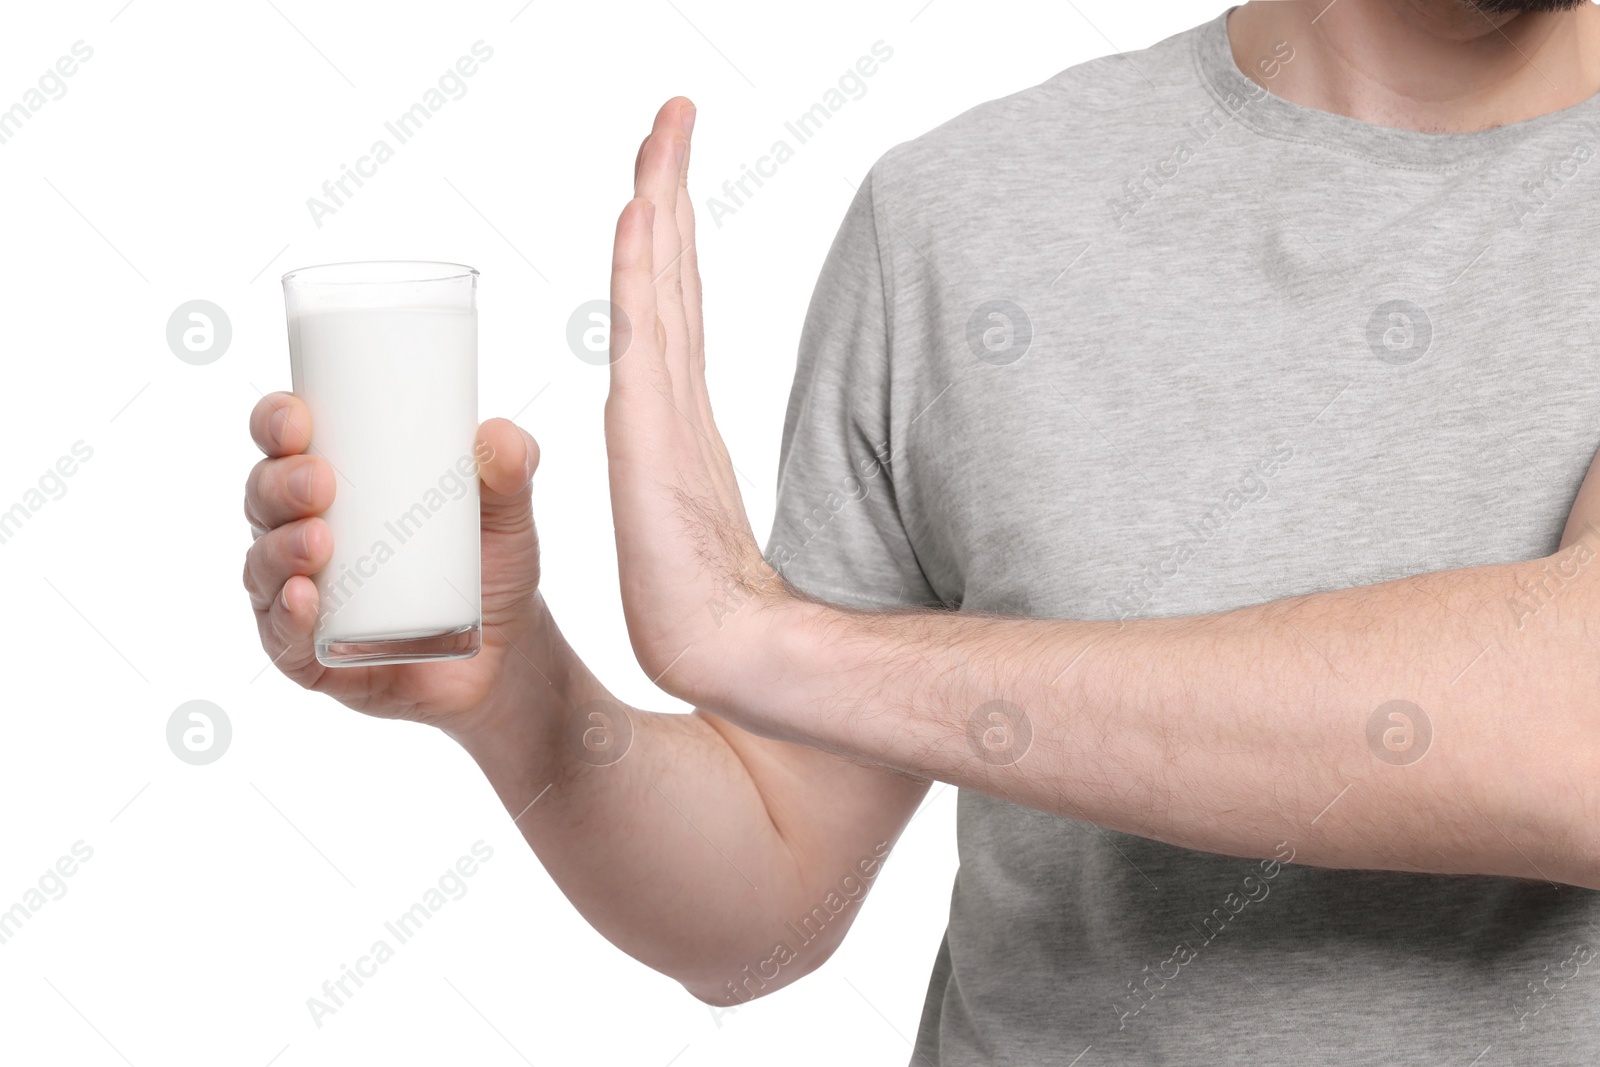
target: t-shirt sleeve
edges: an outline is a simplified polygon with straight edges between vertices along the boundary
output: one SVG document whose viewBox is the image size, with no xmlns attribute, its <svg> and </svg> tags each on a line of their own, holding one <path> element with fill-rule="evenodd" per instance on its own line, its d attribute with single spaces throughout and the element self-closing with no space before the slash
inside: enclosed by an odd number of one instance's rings
<svg viewBox="0 0 1600 1067">
<path fill-rule="evenodd" d="M 804 322 L 795 379 L 787 408 L 782 441 L 774 524 L 765 556 L 796 588 L 824 600 L 865 608 L 925 605 L 938 600 L 919 566 L 895 492 L 895 472 L 901 461 L 891 421 L 892 345 L 892 288 L 880 242 L 879 219 L 870 172 L 853 200 L 826 259 Z"/>
</svg>

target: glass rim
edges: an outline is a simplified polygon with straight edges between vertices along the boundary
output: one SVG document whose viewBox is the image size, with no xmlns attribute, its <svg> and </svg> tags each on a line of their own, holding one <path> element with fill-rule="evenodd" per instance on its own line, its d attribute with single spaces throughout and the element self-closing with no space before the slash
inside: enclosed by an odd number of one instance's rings
<svg viewBox="0 0 1600 1067">
<path fill-rule="evenodd" d="M 464 264 L 442 261 L 408 260 L 375 260 L 371 261 L 350 261 L 306 266 L 289 271 L 282 276 L 281 283 L 286 287 L 299 284 L 339 285 L 386 285 L 449 281 L 478 277 L 479 271 Z"/>
</svg>

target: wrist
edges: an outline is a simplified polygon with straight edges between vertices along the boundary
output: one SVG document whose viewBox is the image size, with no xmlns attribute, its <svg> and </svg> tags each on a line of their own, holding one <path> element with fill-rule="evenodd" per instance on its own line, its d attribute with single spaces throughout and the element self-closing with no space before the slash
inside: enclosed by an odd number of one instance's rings
<svg viewBox="0 0 1600 1067">
<path fill-rule="evenodd" d="M 833 724 L 842 696 L 858 682 L 860 666 L 871 663 L 872 628 L 859 625 L 857 612 L 788 592 L 765 602 L 745 619 L 720 652 L 720 669 L 701 681 L 691 699 L 697 705 L 759 736 L 833 749 L 835 740 Z"/>
<path fill-rule="evenodd" d="M 479 703 L 440 727 L 443 731 L 476 758 L 482 753 L 497 752 L 534 740 L 532 727 L 542 724 L 549 730 L 558 727 L 560 718 L 551 708 L 569 706 L 565 691 L 572 673 L 566 660 L 574 655 L 559 634 L 542 595 L 536 592 L 529 602 L 528 613 L 517 622 L 497 625 L 492 639 L 502 646 L 492 652 L 502 658 L 498 679 Z"/>
</svg>

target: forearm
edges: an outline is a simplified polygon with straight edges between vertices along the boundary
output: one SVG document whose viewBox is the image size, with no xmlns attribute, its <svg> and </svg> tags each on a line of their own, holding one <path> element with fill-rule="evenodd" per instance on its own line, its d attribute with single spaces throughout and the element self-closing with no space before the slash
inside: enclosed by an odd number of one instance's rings
<svg viewBox="0 0 1600 1067">
<path fill-rule="evenodd" d="M 1267 856 L 1288 841 L 1298 861 L 1324 866 L 1513 875 L 1595 886 L 1595 738 L 1600 709 L 1588 622 L 1600 600 L 1600 584 L 1582 562 L 1594 557 L 1592 533 L 1585 543 L 1546 561 L 1434 573 L 1368 587 L 1324 593 L 1202 617 L 1097 623 L 1011 619 L 936 612 L 878 615 L 807 604 L 774 613 L 764 679 L 751 694 L 724 692 L 714 698 L 739 722 L 1051 812 L 1194 849 L 1241 856 Z M 1415 703 L 1431 726 L 1432 739 L 1423 756 L 1383 749 L 1384 716 L 1371 739 L 1368 727 L 1380 707 L 1395 699 Z M 1546 582 L 1541 602 L 1517 582 Z"/>
<path fill-rule="evenodd" d="M 568 645 L 540 599 L 541 622 L 520 638 L 506 698 L 468 734 L 453 734 L 479 764 L 520 830 L 567 898 L 602 935 L 638 960 L 675 978 L 706 1000 L 743 979 L 742 968 L 763 963 L 786 923 L 808 913 L 823 882 L 839 880 L 829 849 L 871 849 L 865 840 L 828 841 L 830 826 L 815 817 L 827 800 L 803 797 L 767 741 L 726 736 L 735 729 L 702 716 L 624 710 Z M 848 924 L 846 920 L 802 948 L 774 980 L 759 983 L 765 993 L 805 973 L 832 951 Z M 878 770 L 855 767 L 825 771 L 884 777 Z M 884 829 L 858 819 L 864 834 Z M 802 752 L 801 759 L 823 759 L 817 752 Z"/>
<path fill-rule="evenodd" d="M 1196 618 L 1109 623 L 983 618 L 970 613 L 861 613 L 810 601 L 788 590 L 750 531 L 736 472 L 710 416 L 692 213 L 682 197 L 691 111 L 677 104 L 664 110 L 639 156 L 635 196 L 617 222 L 610 296 L 625 327 L 612 332 L 606 443 L 623 603 L 635 654 L 648 674 L 677 694 L 749 730 L 1183 846 L 1251 857 L 1279 856 L 1284 843 L 1304 862 L 1332 866 L 1521 875 L 1600 886 L 1591 721 L 1600 720 L 1589 625 L 1600 609 L 1595 577 L 1585 570 L 1527 614 L 1506 605 L 1543 572 L 1544 561 L 1447 572 Z M 1402 725 L 1378 720 L 1378 748 L 1368 743 L 1374 715 L 1392 701 L 1409 701 L 1427 717 L 1434 738 L 1420 761 L 1387 760 L 1381 735 Z M 1026 750 L 993 752 L 982 743 L 986 728 L 1003 729 L 1010 705 L 1033 735 Z M 811 507 L 825 523 L 851 493 L 831 492 Z M 872 552 L 871 538 L 840 536 L 832 550 Z M 879 557 L 835 562 L 847 572 L 872 570 Z M 942 504 L 958 510 L 971 501 L 930 500 L 935 527 Z M 954 547 L 981 555 L 997 546 L 974 543 Z M 827 343 L 854 345 L 867 338 L 843 335 Z M 880 281 L 869 263 L 859 285 Z"/>
</svg>

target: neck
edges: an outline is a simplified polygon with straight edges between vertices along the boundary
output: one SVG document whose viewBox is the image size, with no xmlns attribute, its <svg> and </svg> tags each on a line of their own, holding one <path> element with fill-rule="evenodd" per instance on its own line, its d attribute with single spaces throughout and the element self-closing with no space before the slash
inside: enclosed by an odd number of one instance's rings
<svg viewBox="0 0 1600 1067">
<path fill-rule="evenodd" d="M 1235 10 L 1227 23 L 1234 57 L 1241 70 L 1271 92 L 1294 103 L 1375 124 L 1432 133 L 1467 132 L 1518 122 L 1577 104 L 1600 91 L 1600 9 L 1590 2 L 1568 11 L 1491 14 L 1461 0 L 1309 0 L 1255 0 Z M 1291 62 L 1268 63 L 1279 41 L 1294 49 Z"/>
</svg>

